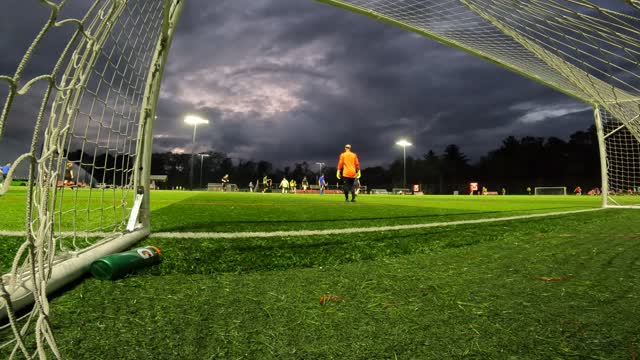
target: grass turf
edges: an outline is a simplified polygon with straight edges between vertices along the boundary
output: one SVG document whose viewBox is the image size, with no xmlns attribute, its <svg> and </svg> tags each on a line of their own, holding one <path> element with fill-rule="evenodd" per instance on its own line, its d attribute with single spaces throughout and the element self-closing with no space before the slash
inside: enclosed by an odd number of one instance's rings
<svg viewBox="0 0 640 360">
<path fill-rule="evenodd" d="M 221 240 L 146 239 L 142 245 L 160 245 L 165 255 L 163 263 L 113 283 L 88 278 L 52 301 L 52 320 L 57 339 L 66 357 L 76 359 L 115 358 L 137 359 L 274 358 L 521 358 L 633 358 L 638 350 L 640 327 L 637 322 L 640 284 L 640 235 L 630 227 L 640 215 L 629 210 L 607 210 L 597 212 L 509 222 L 350 235 Z M 185 221 L 201 231 L 260 230 L 345 227 L 351 222 L 338 220 L 345 215 L 357 226 L 437 221 L 596 206 L 597 200 L 584 197 L 545 198 L 515 197 L 474 198 L 462 197 L 362 197 L 358 204 L 342 204 L 339 197 L 278 196 L 191 194 L 177 199 L 154 198 L 154 231 L 181 229 Z M 281 214 L 274 225 L 260 217 L 266 213 Z M 323 306 L 318 302 L 323 295 L 333 296 Z M 250 206 L 261 201 L 271 205 Z M 229 207 L 242 209 L 230 213 Z"/>
</svg>

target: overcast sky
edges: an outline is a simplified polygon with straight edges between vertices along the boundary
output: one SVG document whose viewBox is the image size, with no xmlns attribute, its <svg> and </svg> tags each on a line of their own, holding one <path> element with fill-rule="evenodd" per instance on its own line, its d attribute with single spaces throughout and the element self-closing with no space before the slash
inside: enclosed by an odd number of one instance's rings
<svg viewBox="0 0 640 360">
<path fill-rule="evenodd" d="M 161 93 L 156 143 L 158 149 L 190 150 L 191 130 L 181 124 L 183 113 L 198 112 L 212 121 L 211 125 L 198 128 L 198 151 L 212 148 L 230 154 L 232 158 L 264 159 L 280 163 L 291 163 L 304 160 L 334 162 L 345 143 L 351 143 L 365 165 L 388 163 L 402 154 L 401 149 L 393 144 L 404 136 L 416 145 L 408 150 L 409 155 L 419 156 L 431 149 L 439 153 L 450 143 L 458 144 L 467 155 L 475 159 L 497 146 L 507 135 L 566 136 L 593 123 L 591 110 L 583 104 L 555 91 L 462 52 L 373 19 L 312 1 L 288 0 L 187 1 L 170 54 Z"/>
<path fill-rule="evenodd" d="M 184 114 L 194 113 L 210 119 L 211 125 L 198 127 L 197 151 L 213 150 L 225 152 L 235 159 L 269 160 L 280 166 L 302 161 L 335 163 L 345 143 L 350 143 L 365 167 L 386 164 L 401 156 L 402 150 L 393 143 L 404 137 L 416 145 L 407 149 L 408 155 L 420 156 L 431 149 L 440 154 L 447 144 L 456 143 L 474 161 L 495 147 L 508 135 L 556 136 L 563 138 L 594 123 L 590 108 L 572 98 L 470 55 L 373 19 L 309 0 L 188 0 L 185 6 L 170 53 L 161 92 L 155 136 L 155 151 L 191 151 L 192 129 L 183 123 Z M 0 50 L 9 49 L 13 32 L 20 30 L 20 22 L 5 17 L 0 25 Z M 20 147 L 24 142 L 8 123 L 0 154 L 0 161 L 6 161 L 7 146 Z M 0 59 L 1 71 L 11 66 Z"/>
</svg>

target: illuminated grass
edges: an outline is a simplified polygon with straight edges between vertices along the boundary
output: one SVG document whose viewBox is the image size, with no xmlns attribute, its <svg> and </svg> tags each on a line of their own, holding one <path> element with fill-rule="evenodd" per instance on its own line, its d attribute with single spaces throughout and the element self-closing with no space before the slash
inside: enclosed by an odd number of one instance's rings
<svg viewBox="0 0 640 360">
<path fill-rule="evenodd" d="M 164 263 L 115 282 L 86 279 L 52 301 L 52 319 L 57 340 L 67 358 L 197 359 L 218 358 L 300 359 L 338 358 L 343 359 L 413 358 L 428 359 L 457 358 L 632 358 L 640 345 L 640 296 L 640 234 L 632 225 L 639 221 L 640 212 L 629 210 L 606 210 L 597 212 L 507 222 L 362 234 L 258 239 L 146 239 L 141 245 L 158 245 L 164 252 Z M 599 205 L 598 198 L 582 197 L 361 197 L 359 203 L 342 204 L 340 196 L 180 193 L 154 193 L 154 231 L 258 231 L 316 229 L 440 221 L 589 208 Z M 332 297 L 322 306 L 319 300 L 324 294 Z"/>
</svg>

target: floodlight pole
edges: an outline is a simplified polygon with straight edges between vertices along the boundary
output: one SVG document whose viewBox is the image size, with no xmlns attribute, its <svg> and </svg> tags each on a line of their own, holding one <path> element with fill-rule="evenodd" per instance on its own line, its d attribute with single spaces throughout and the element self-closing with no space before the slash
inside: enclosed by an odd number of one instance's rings
<svg viewBox="0 0 640 360">
<path fill-rule="evenodd" d="M 195 146 L 196 142 L 197 128 L 198 124 L 208 124 L 210 120 L 203 119 L 199 117 L 191 115 L 185 116 L 184 122 L 190 125 L 194 125 L 194 129 L 192 141 L 191 157 L 190 168 L 190 177 L 189 175 L 190 190 L 193 190 L 193 184 L 195 161 Z"/>
<path fill-rule="evenodd" d="M 406 188 L 406 146 L 403 146 L 403 188 Z"/>
<path fill-rule="evenodd" d="M 208 157 L 210 155 L 206 154 L 199 154 L 201 160 L 200 177 L 199 183 L 199 187 L 202 188 L 203 166 L 203 161 L 204 157 Z"/>
<path fill-rule="evenodd" d="M 396 142 L 396 145 L 399 145 L 403 147 L 403 188 L 406 188 L 406 148 L 407 146 L 411 146 L 412 144 L 406 140 L 403 139 Z"/>
<path fill-rule="evenodd" d="M 197 129 L 197 123 L 194 123 L 194 129 L 192 143 L 191 159 L 190 174 L 190 190 L 193 190 L 194 166 L 195 168 L 195 145 Z"/>
</svg>

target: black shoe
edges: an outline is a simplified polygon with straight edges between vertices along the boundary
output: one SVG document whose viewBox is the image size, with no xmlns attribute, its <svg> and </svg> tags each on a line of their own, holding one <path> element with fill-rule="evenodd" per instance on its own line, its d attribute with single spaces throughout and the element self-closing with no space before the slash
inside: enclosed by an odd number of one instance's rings
<svg viewBox="0 0 640 360">
<path fill-rule="evenodd" d="M 356 202 L 356 200 L 354 199 L 352 199 L 351 202 Z"/>
</svg>

